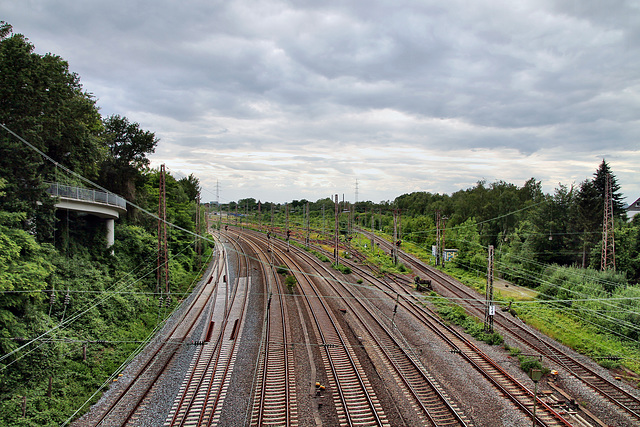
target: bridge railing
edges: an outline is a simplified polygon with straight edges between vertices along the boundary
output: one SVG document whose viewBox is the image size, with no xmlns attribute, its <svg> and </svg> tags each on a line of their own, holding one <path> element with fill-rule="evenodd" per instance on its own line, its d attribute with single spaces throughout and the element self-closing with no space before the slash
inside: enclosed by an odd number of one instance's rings
<svg viewBox="0 0 640 427">
<path fill-rule="evenodd" d="M 58 197 L 104 204 L 120 207 L 126 210 L 126 199 L 111 193 L 104 192 L 86 188 L 64 185 L 56 183 L 48 183 L 49 185 L 48 189 L 46 190 L 48 194 Z"/>
</svg>

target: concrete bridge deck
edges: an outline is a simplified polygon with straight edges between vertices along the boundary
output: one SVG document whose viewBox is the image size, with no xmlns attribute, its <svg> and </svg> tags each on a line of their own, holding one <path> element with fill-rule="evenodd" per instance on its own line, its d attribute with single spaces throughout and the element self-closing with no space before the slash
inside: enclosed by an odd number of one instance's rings
<svg viewBox="0 0 640 427">
<path fill-rule="evenodd" d="M 59 202 L 55 204 L 57 209 L 76 211 L 95 215 L 99 217 L 107 220 L 107 248 L 114 244 L 114 220 L 119 218 L 120 214 L 126 213 L 126 199 L 114 194 L 96 190 L 79 187 L 57 184 L 59 183 L 49 183 L 49 188 L 45 191 L 53 197 L 59 197 Z"/>
</svg>

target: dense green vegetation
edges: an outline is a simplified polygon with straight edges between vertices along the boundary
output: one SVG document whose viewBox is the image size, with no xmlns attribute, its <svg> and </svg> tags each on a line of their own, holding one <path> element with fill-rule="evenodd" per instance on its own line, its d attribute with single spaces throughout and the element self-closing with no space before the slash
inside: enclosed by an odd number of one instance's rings
<svg viewBox="0 0 640 427">
<path fill-rule="evenodd" d="M 157 212 L 159 171 L 150 169 L 147 155 L 153 152 L 158 141 L 154 134 L 120 116 L 101 117 L 93 97 L 83 91 L 78 78 L 59 56 L 33 54 L 33 47 L 23 35 L 13 34 L 9 24 L 0 23 L 0 122 L 7 127 L 0 130 L 0 425 L 61 425 L 87 402 L 94 402 L 106 385 L 115 378 L 122 366 L 150 337 L 189 290 L 200 275 L 210 250 L 205 240 L 198 258 L 193 232 L 205 233 L 195 227 L 196 198 L 199 191 L 199 180 L 193 176 L 177 179 L 166 175 L 167 221 L 180 227 L 169 232 L 170 299 L 165 294 L 160 305 L 157 292 L 157 220 L 130 205 L 126 214 L 116 221 L 115 244 L 110 249 L 105 246 L 105 221 L 91 215 L 55 209 L 56 200 L 45 192 L 49 182 L 87 187 L 92 181 L 100 187 L 122 195 L 145 211 Z M 26 397 L 25 417 L 22 404 Z"/>
<path fill-rule="evenodd" d="M 479 319 L 470 316 L 465 312 L 464 308 L 457 304 L 451 303 L 445 298 L 439 297 L 432 291 L 431 296 L 433 297 L 432 301 L 436 307 L 438 314 L 444 319 L 452 323 L 463 327 L 465 331 L 478 340 L 483 341 L 491 345 L 502 344 L 503 338 L 496 332 L 488 332 L 484 330 L 484 324 Z"/>
</svg>

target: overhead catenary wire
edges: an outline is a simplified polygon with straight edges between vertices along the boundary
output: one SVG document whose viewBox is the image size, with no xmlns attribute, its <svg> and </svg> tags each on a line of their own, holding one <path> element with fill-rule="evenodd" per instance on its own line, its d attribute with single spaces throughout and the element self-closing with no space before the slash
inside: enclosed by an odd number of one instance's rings
<svg viewBox="0 0 640 427">
<path fill-rule="evenodd" d="M 555 264 L 546 264 L 536 260 L 528 258 L 523 257 L 517 254 L 510 252 L 505 252 L 499 249 L 498 252 L 504 257 L 510 257 L 532 264 L 536 265 L 542 268 L 546 268 L 553 267 Z M 600 278 L 589 277 L 589 279 L 594 280 L 598 282 L 615 286 L 620 286 L 620 284 Z M 587 277 L 589 270 L 581 269 L 579 274 L 583 277 Z M 472 242 L 464 240 L 458 240 L 470 244 L 475 244 L 479 247 L 485 248 L 484 246 L 476 242 Z"/>
<path fill-rule="evenodd" d="M 60 168 L 69 174 L 88 184 L 109 194 L 113 193 L 96 183 L 69 169 L 52 158 L 0 122 L 0 126 L 28 147 L 56 166 L 56 171 Z M 169 226 L 213 243 L 216 243 L 213 239 L 200 235 L 170 222 L 159 218 L 159 217 L 136 204 L 130 201 L 125 199 L 127 205 L 131 206 L 154 218 L 154 219 L 165 222 Z M 80 316 L 78 315 L 68 317 L 66 321 L 60 322 L 57 326 L 42 333 L 39 338 L 46 336 L 58 329 L 69 324 L 73 320 L 77 319 Z M 4 360 L 10 356 L 23 349 L 31 343 L 28 343 L 0 357 L 0 361 Z M 112 295 L 109 294 L 101 299 L 95 304 L 86 309 L 79 309 L 81 315 L 87 312 L 97 305 L 102 303 L 106 299 Z M 116 281 L 112 287 L 118 286 Z M 2 369 L 6 369 L 7 365 Z"/>
<path fill-rule="evenodd" d="M 613 300 L 610 298 L 583 298 L 579 300 L 592 301 L 601 301 L 605 304 L 611 306 L 611 307 L 624 312 L 632 314 L 637 314 L 639 313 L 619 305 L 612 304 L 613 301 L 617 301 L 618 299 Z M 530 278 L 536 280 L 540 283 L 547 284 L 551 286 L 557 286 L 570 293 L 574 293 L 583 296 L 588 295 L 581 292 L 574 290 L 562 287 L 561 286 L 548 281 L 544 280 L 539 277 L 530 275 Z M 603 316 L 610 322 L 612 322 L 619 319 L 608 316 Z M 619 298 L 620 302 L 635 300 L 628 298 Z M 639 328 L 627 323 L 627 326 L 637 330 Z M 464 268 L 475 270 L 471 265 L 468 265 Z M 555 296 L 547 295 L 548 298 L 555 300 Z M 459 263 L 459 260 L 454 258 L 454 262 Z M 578 299 L 566 300 L 569 301 L 575 301 Z M 621 318 L 619 322 L 625 322 Z M 484 275 L 484 272 L 477 271 L 480 273 Z M 613 282 L 601 281 L 607 283 L 611 283 Z M 477 243 L 475 242 L 466 242 L 469 243 Z M 482 247 L 481 245 L 477 245 Z"/>
<path fill-rule="evenodd" d="M 565 305 L 575 302 L 601 302 L 611 306 L 619 312 L 624 312 L 635 315 L 639 314 L 637 311 L 621 309 L 617 306 L 611 304 L 612 301 L 636 301 L 640 299 L 639 297 L 601 298 L 587 298 L 565 299 L 557 299 L 552 295 L 543 294 L 542 295 L 550 299 L 546 300 L 524 301 L 513 301 L 512 303 L 517 305 L 524 304 L 537 304 L 544 303 L 557 306 L 555 310 L 562 311 L 571 309 L 575 311 L 579 310 L 588 311 L 596 318 L 600 318 L 611 324 L 617 324 L 628 328 L 634 330 L 640 331 L 640 325 L 636 325 L 620 318 L 612 317 L 600 312 L 582 307 L 569 307 Z M 608 327 L 588 320 L 580 316 L 580 320 L 584 320 L 593 325 L 608 332 L 613 331 Z M 541 283 L 545 283 L 550 285 L 559 287 L 569 292 L 573 291 L 562 287 L 551 282 L 541 280 Z M 617 332 L 615 334 L 631 341 L 639 341 Z M 586 294 L 575 291 L 575 293 Z M 561 305 L 557 303 L 565 303 Z M 471 266 L 466 267 L 471 269 Z"/>
<path fill-rule="evenodd" d="M 0 362 L 22 350 L 37 341 L 38 341 L 59 329 L 65 327 L 105 301 L 114 294 L 106 293 L 96 302 L 92 304 L 88 304 L 74 312 L 75 313 L 54 327 L 44 332 L 29 342 L 17 348 L 12 351 L 0 356 Z M 146 274 L 130 283 L 125 283 L 120 286 L 131 286 L 140 281 L 145 277 L 157 270 L 154 268 L 146 273 Z M 12 361 L 8 364 L 2 367 L 4 370 L 39 347 L 34 347 L 33 349 Z M 113 287 L 117 286 L 118 281 L 112 286 Z M 180 253 L 173 255 L 177 257 Z"/>
<path fill-rule="evenodd" d="M 623 306 L 613 304 L 613 302 L 622 301 L 620 302 L 637 300 L 639 298 L 629 297 L 621 297 L 617 298 L 603 297 L 599 298 L 595 297 L 591 297 L 587 298 L 564 299 L 560 301 L 571 302 L 572 301 L 598 301 L 603 302 L 615 309 L 634 314 L 640 315 L 640 312 L 634 311 Z M 589 295 L 583 292 L 565 287 L 537 276 L 529 275 L 528 279 L 535 280 L 539 283 L 560 289 L 572 294 L 576 294 L 582 297 Z M 543 293 L 541 295 L 545 296 L 552 301 L 559 301 L 555 296 Z M 475 269 L 471 265 L 466 265 L 465 268 L 471 270 L 484 274 L 483 271 Z M 460 264 L 459 260 L 454 259 L 454 262 Z M 527 278 L 524 274 L 520 277 Z M 513 274 L 511 271 L 509 274 Z"/>
<path fill-rule="evenodd" d="M 576 298 L 564 300 L 565 304 L 582 301 L 589 302 L 596 301 L 601 302 L 620 312 L 636 315 L 640 313 L 612 302 L 618 302 L 620 303 L 637 300 L 639 298 L 632 297 L 606 298 Z M 635 330 L 640 330 L 640 325 L 635 325 L 622 319 L 617 318 L 592 310 L 593 317 L 601 319 L 609 324 L 615 324 Z M 559 285 L 543 279 L 530 273 L 521 270 L 521 274 L 524 276 L 528 275 L 530 279 L 542 284 L 546 284 L 553 287 L 557 287 L 567 292 L 583 296 L 589 295 L 576 290 L 563 287 Z M 565 307 L 557 302 L 560 302 L 552 295 L 544 295 L 550 300 L 535 300 L 528 303 L 545 303 L 555 305 L 558 310 L 562 311 Z M 582 280 L 589 281 L 593 281 L 597 284 L 620 286 L 617 283 L 588 276 L 586 272 L 581 275 Z M 614 331 L 610 328 L 593 321 L 587 320 L 588 323 L 609 333 Z M 628 340 L 633 341 L 638 341 L 616 331 L 615 335 L 623 337 Z M 524 261 L 535 263 L 540 266 L 545 267 L 549 266 L 535 261 L 522 258 Z M 582 307 L 573 307 L 572 310 L 577 311 L 583 309 Z M 476 242 L 467 242 L 466 243 L 476 244 L 480 247 L 485 247 Z M 475 270 L 470 264 L 464 268 Z M 484 271 L 477 271 L 484 275 Z M 457 263 L 459 263 L 457 259 L 453 259 Z M 572 317 L 577 315 L 571 313 Z M 514 274 L 510 270 L 509 274 Z M 542 271 L 536 274 L 542 274 Z"/>
<path fill-rule="evenodd" d="M 140 341 L 138 346 L 128 356 L 96 390 L 91 396 L 87 398 L 83 404 L 76 409 L 62 425 L 64 426 L 69 424 L 80 411 L 104 388 L 132 361 L 136 358 L 152 340 L 166 323 L 171 318 L 175 312 L 181 308 L 181 304 L 178 304 L 169 312 L 165 314 L 161 321 L 157 323 L 155 327 L 148 333 L 144 340 Z M 199 271 L 201 273 L 206 269 L 207 263 L 203 263 Z M 189 287 L 192 288 L 198 280 L 194 279 Z"/>
<path fill-rule="evenodd" d="M 156 219 L 161 220 L 157 216 L 132 203 L 128 201 L 127 200 L 127 204 L 136 208 Z M 167 225 L 196 236 L 200 236 L 197 234 L 185 229 L 178 226 L 165 221 Z M 87 182 L 89 182 L 93 185 L 105 191 L 102 187 L 98 186 L 94 183 L 90 182 L 92 181 L 87 180 Z M 472 225 L 477 225 L 490 221 L 490 220 L 487 220 L 482 222 L 474 224 Z M 508 215 L 510 214 L 507 214 L 496 218 L 492 220 L 498 219 Z M 64 322 L 61 322 L 61 326 L 63 323 L 67 324 Z M 40 153 L 45 156 L 47 156 L 43 153 Z M 213 241 L 209 239 L 205 240 L 211 241 Z M 516 211 L 514 212 L 519 212 L 521 210 Z M 520 210 L 527 209 L 525 208 L 524 208 Z M 7 128 L 2 125 L 2 127 Z M 72 173 L 74 172 L 68 171 Z"/>
<path fill-rule="evenodd" d="M 84 182 L 109 194 L 115 194 L 96 183 L 73 171 L 56 161 L 20 136 L 5 126 L 4 124 L 0 123 L 0 126 L 17 138 L 26 145 L 44 158 L 63 170 Z M 130 201 L 124 198 L 126 204 L 139 210 L 149 216 L 159 221 L 166 223 L 166 225 L 208 241 L 215 244 L 214 240 L 208 237 L 200 235 L 170 222 L 162 219 L 155 214 Z"/>
<path fill-rule="evenodd" d="M 618 305 L 610 304 L 615 301 L 632 301 L 638 298 L 619 297 L 621 298 L 607 298 L 603 297 L 601 298 L 577 298 L 564 300 L 560 300 L 565 302 L 578 301 L 598 301 L 606 303 L 610 305 L 614 308 L 620 310 L 633 314 L 640 314 L 640 313 Z M 534 279 L 540 283 L 558 287 L 568 292 L 577 294 L 583 297 L 587 294 L 567 288 L 561 286 L 533 275 L 529 275 L 530 279 Z M 548 302 L 559 301 L 550 295 L 546 295 L 548 297 L 553 299 Z M 598 282 L 613 284 L 618 285 L 608 281 L 601 280 Z M 478 272 L 484 275 L 486 272 L 478 270 Z M 472 266 L 467 266 L 468 269 L 474 270 Z M 454 258 L 454 262 L 458 262 L 458 260 Z M 543 264 L 537 263 L 542 266 L 547 266 Z M 484 248 L 481 244 L 479 246 Z M 358 286 L 356 283 L 354 286 Z M 532 262 L 536 261 L 531 260 Z"/>
</svg>

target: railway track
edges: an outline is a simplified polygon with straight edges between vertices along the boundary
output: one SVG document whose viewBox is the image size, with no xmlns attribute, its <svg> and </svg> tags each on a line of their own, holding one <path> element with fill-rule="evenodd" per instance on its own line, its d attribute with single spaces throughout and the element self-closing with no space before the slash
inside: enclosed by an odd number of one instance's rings
<svg viewBox="0 0 640 427">
<path fill-rule="evenodd" d="M 301 250 L 300 256 L 305 258 L 308 264 L 312 269 L 308 274 L 333 278 L 325 283 L 340 297 L 341 301 L 360 321 L 362 327 L 369 337 L 370 343 L 367 347 L 377 352 L 395 378 L 397 383 L 401 385 L 405 395 L 417 409 L 418 416 L 421 420 L 421 425 L 448 426 L 465 426 L 470 427 L 474 424 L 460 413 L 436 382 L 431 377 L 415 354 L 409 350 L 402 338 L 397 335 L 397 331 L 383 321 L 381 315 L 376 316 L 377 308 L 369 303 L 369 299 L 356 292 L 353 287 L 345 286 L 344 281 L 331 271 L 327 269 L 314 257 Z"/>
<path fill-rule="evenodd" d="M 635 420 L 634 423 L 640 423 L 640 399 L 598 373 L 583 362 L 572 356 L 554 342 L 543 337 L 522 322 L 497 310 L 494 319 L 494 325 L 500 327 L 503 331 L 522 343 L 531 348 L 550 361 L 556 363 L 558 367 L 585 384 L 615 405 Z M 479 318 L 484 317 L 485 300 L 461 283 L 442 272 L 421 262 L 413 257 L 399 250 L 400 257 L 415 270 L 419 272 L 441 286 L 441 288 L 455 297 L 467 302 L 467 312 Z M 376 240 L 389 250 L 391 244 L 376 236 Z M 370 233 L 364 233 L 370 237 Z"/>
<path fill-rule="evenodd" d="M 454 329 L 442 322 L 438 317 L 418 308 L 407 299 L 403 299 L 403 307 L 411 312 L 451 347 L 452 351 L 459 354 L 506 396 L 524 413 L 533 418 L 534 400 L 538 409 L 536 413 L 536 420 L 543 425 L 548 426 L 558 425 L 563 426 L 572 425 L 552 408 L 538 398 L 524 385 L 509 374 L 480 349 Z"/>
<path fill-rule="evenodd" d="M 375 348 L 401 386 L 404 394 L 421 408 L 424 424 L 471 426 L 471 422 L 463 418 L 455 418 L 456 408 L 440 409 L 442 405 L 437 384 L 424 387 L 431 381 L 418 356 L 412 353 L 394 328 L 373 314 L 377 310 L 359 290 L 344 285 L 333 273 L 321 268 L 322 264 L 302 250 L 298 253 L 315 271 L 309 270 L 284 249 L 285 243 L 272 238 L 270 259 L 261 248 L 265 246 L 262 233 L 244 232 L 244 245 L 252 248 L 252 256 L 244 255 L 243 269 L 234 285 L 230 284 L 228 269 L 218 261 L 216 270 L 201 288 L 184 322 L 178 322 L 162 346 L 137 373 L 137 379 L 127 386 L 120 403 L 114 404 L 95 425 L 135 425 L 147 395 L 191 333 L 194 325 L 207 306 L 213 306 L 202 339 L 206 344 L 198 348 L 188 377 L 185 381 L 165 425 L 213 425 L 218 422 L 230 379 L 250 287 L 249 258 L 257 259 L 263 265 L 284 264 L 295 277 L 307 311 L 311 317 L 329 382 L 327 392 L 332 398 L 340 425 L 390 425 L 384 410 L 332 310 L 324 301 L 322 287 L 330 286 L 356 317 L 360 318 L 371 348 Z M 289 335 L 288 314 L 282 297 L 285 292 L 277 274 L 271 269 L 263 269 L 262 275 L 270 291 L 266 303 L 263 336 L 251 408 L 250 425 L 298 425 L 297 413 L 295 367 L 292 351 L 288 350 Z M 400 307 L 429 329 L 477 370 L 527 416 L 533 417 L 532 410 L 534 400 L 537 406 L 536 419 L 541 426 L 571 425 L 542 401 L 534 398 L 533 393 L 508 374 L 471 342 L 420 305 L 414 295 L 406 292 L 406 285 L 382 282 L 354 262 L 351 267 L 391 298 L 396 298 Z M 519 339 L 533 347 L 530 340 L 540 343 L 539 351 L 575 375 L 585 375 L 591 380 L 591 369 L 585 373 L 572 365 L 572 359 L 520 326 L 524 332 Z M 404 254 L 399 255 L 419 271 L 460 297 L 470 300 L 472 294 L 443 274 L 422 264 L 416 265 Z M 495 319 L 496 325 L 515 331 L 517 324 L 499 312 Z M 484 302 L 476 297 L 472 309 L 483 314 Z M 323 277 L 334 275 L 333 281 L 321 282 L 312 276 Z M 233 241 L 235 254 L 244 250 Z"/>
<path fill-rule="evenodd" d="M 280 425 L 293 426 L 298 425 L 295 374 L 295 365 L 292 351 L 289 345 L 292 341 L 290 335 L 289 316 L 284 298 L 285 289 L 274 269 L 264 267 L 274 265 L 256 242 L 239 234 L 247 245 L 252 248 L 256 258 L 260 261 L 262 273 L 267 287 L 269 296 L 266 302 L 265 310 L 266 314 L 256 379 L 253 409 L 250 422 L 250 426 Z"/>
<path fill-rule="evenodd" d="M 640 423 L 640 399 L 608 380 L 580 361 L 566 353 L 563 349 L 551 341 L 543 339 L 519 321 L 512 319 L 497 311 L 494 317 L 494 324 L 506 331 L 514 338 L 533 349 L 549 360 L 556 363 L 559 367 L 594 390 L 617 406 Z M 484 308 L 484 302 L 460 287 L 465 285 L 458 284 L 451 278 L 434 269 L 424 272 L 435 280 L 449 284 L 449 290 L 459 297 L 467 299 L 470 305 L 469 309 L 475 316 L 482 316 Z"/>
<path fill-rule="evenodd" d="M 386 426 L 390 425 L 383 409 L 349 341 L 345 339 L 345 333 L 331 310 L 325 302 L 317 286 L 309 276 L 301 273 L 302 269 L 298 261 L 284 250 L 279 247 L 282 243 L 278 243 L 271 246 L 275 256 L 282 261 L 296 278 L 300 293 L 312 321 L 321 351 L 323 363 L 328 372 L 329 387 L 326 392 L 332 396 L 338 419 L 339 425 L 356 426 Z"/>
<path fill-rule="evenodd" d="M 585 384 L 621 409 L 634 419 L 636 423 L 640 423 L 640 399 L 596 372 L 584 363 L 569 354 L 555 343 L 542 337 L 520 321 L 511 316 L 507 316 L 500 311 L 496 311 L 494 318 L 494 324 L 519 341 L 538 352 L 540 355 L 557 364 L 559 368 L 564 370 L 572 376 Z M 403 252 L 401 257 L 415 269 L 440 284 L 455 297 L 463 299 L 468 303 L 467 310 L 476 317 L 482 318 L 484 314 L 485 301 L 467 287 L 456 280 L 436 269 L 426 265 Z"/>
<path fill-rule="evenodd" d="M 169 331 L 159 335 L 149 347 L 150 350 L 133 373 L 129 374 L 130 380 L 110 399 L 103 406 L 98 406 L 87 416 L 77 421 L 72 425 L 107 426 L 116 426 L 135 425 L 140 412 L 144 409 L 145 402 L 158 380 L 171 364 L 180 349 L 186 344 L 206 306 L 216 291 L 218 279 L 224 274 L 224 254 L 218 250 L 212 271 L 207 282 L 202 284 L 192 298 L 187 298 L 183 303 L 185 308 Z"/>
<path fill-rule="evenodd" d="M 453 351 L 458 352 L 479 372 L 502 393 L 511 400 L 516 407 L 526 415 L 533 418 L 534 399 L 539 410 L 536 414 L 536 419 L 540 425 L 551 426 L 557 425 L 564 426 L 572 425 L 553 409 L 547 405 L 538 398 L 534 398 L 533 392 L 510 375 L 470 341 L 440 320 L 437 316 L 430 313 L 423 307 L 417 305 L 417 300 L 411 295 L 406 293 L 405 288 L 398 285 L 394 287 L 380 281 L 369 272 L 358 265 L 347 260 L 346 262 L 351 268 L 368 277 L 369 281 L 377 283 L 381 291 L 386 294 L 395 293 L 399 303 L 410 313 L 424 325 L 430 329 L 446 343 Z"/>
<path fill-rule="evenodd" d="M 228 241 L 234 246 L 236 254 L 242 254 L 241 270 L 234 282 L 228 274 L 223 278 L 224 286 L 219 286 L 207 326 L 203 334 L 204 344 L 194 357 L 188 374 L 185 378 L 164 426 L 203 426 L 216 425 L 219 420 L 224 400 L 227 394 L 230 377 L 237 354 L 237 344 L 240 340 L 242 324 L 246 310 L 250 285 L 249 270 L 250 272 L 249 259 L 236 242 L 232 238 Z"/>
</svg>

